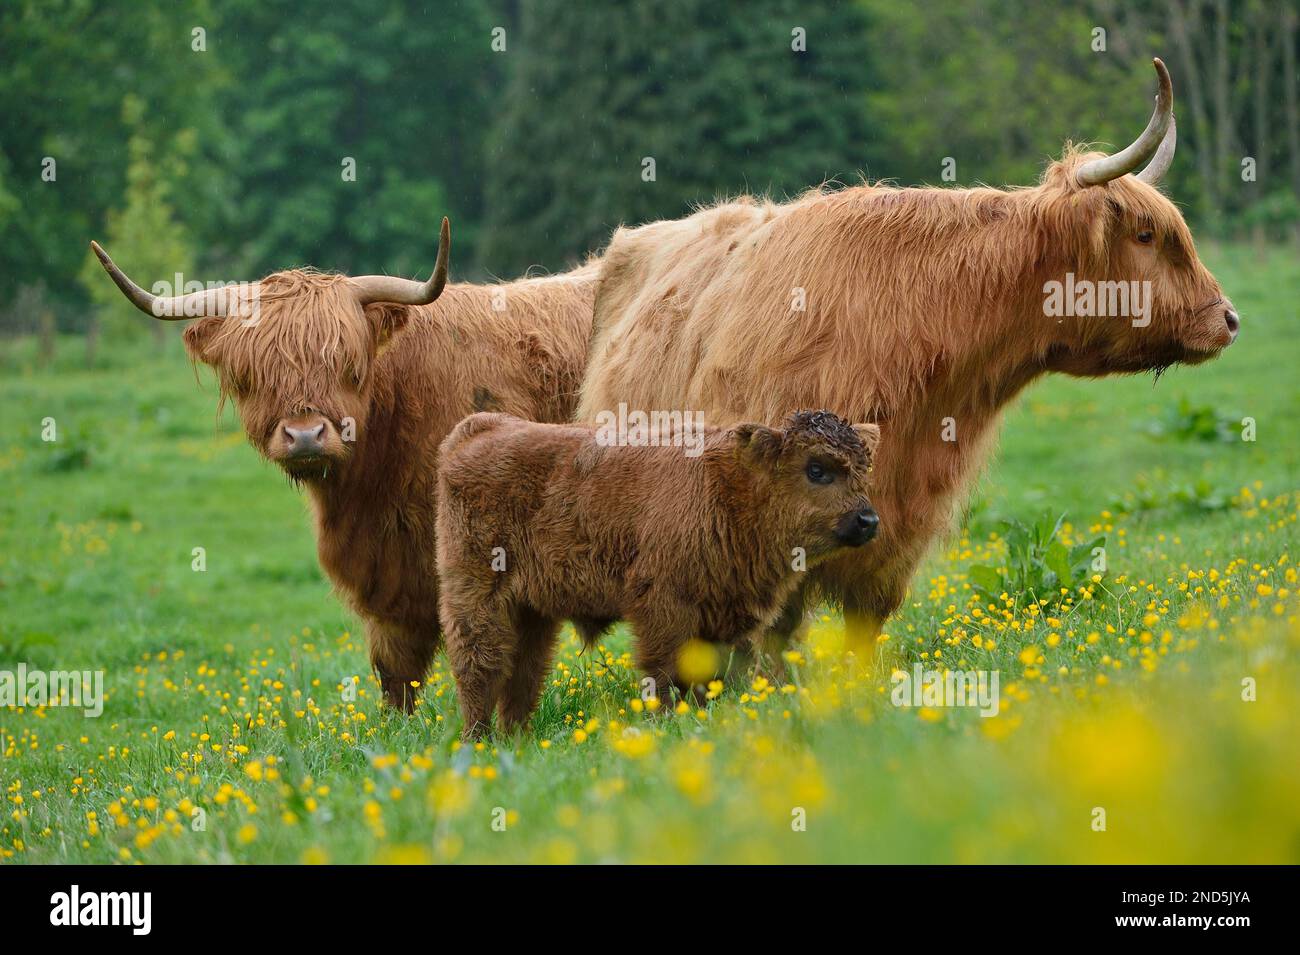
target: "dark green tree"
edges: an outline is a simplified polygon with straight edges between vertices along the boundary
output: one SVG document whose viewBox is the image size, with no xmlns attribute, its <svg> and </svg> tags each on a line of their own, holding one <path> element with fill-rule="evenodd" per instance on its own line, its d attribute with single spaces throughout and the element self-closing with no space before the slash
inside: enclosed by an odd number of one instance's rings
<svg viewBox="0 0 1300 955">
<path fill-rule="evenodd" d="M 739 193 L 794 194 L 826 180 L 855 181 L 865 166 L 870 129 L 864 115 L 870 70 L 864 17 L 856 8 L 764 0 L 735 8 L 699 0 L 673 0 L 652 4 L 581 5 L 559 0 L 542 0 L 522 6 L 518 26 L 507 33 L 505 54 L 511 71 L 484 162 L 489 188 L 481 262 L 494 273 L 511 276 L 535 264 L 557 270 L 600 247 L 617 224 L 684 215 L 696 204 Z"/>
<path fill-rule="evenodd" d="M 158 280 L 174 283 L 174 275 L 181 274 L 186 282 L 196 279 L 190 236 L 175 216 L 172 184 L 183 179 L 185 158 L 193 149 L 192 131 L 181 132 L 177 140 L 161 145 L 149 138 L 143 127 L 142 102 L 129 95 L 123 106 L 124 122 L 134 131 L 130 139 L 126 188 L 118 206 L 108 211 L 103 237 L 117 264 L 149 285 Z M 166 323 L 146 321 L 107 279 L 97 258 L 87 250 L 79 277 L 96 309 L 91 321 L 100 321 L 110 336 L 118 340 L 152 334 L 159 344 L 176 338 L 168 335 Z M 180 294 L 186 290 L 173 285 L 161 294 Z"/>
<path fill-rule="evenodd" d="M 308 14 L 297 0 L 243 0 L 223 7 L 225 20 L 213 43 L 235 78 L 222 94 L 221 109 L 228 123 L 230 164 L 237 182 L 221 237 L 222 254 L 241 275 L 256 276 L 271 270 L 307 264 L 340 271 L 416 275 L 431 269 L 442 215 L 452 216 L 455 240 L 453 269 L 463 271 L 471 260 L 482 195 L 479 161 L 490 102 L 499 95 L 494 78 L 500 60 L 491 51 L 490 17 L 482 3 L 456 2 L 432 4 L 418 0 L 344 0 L 312 5 Z"/>
<path fill-rule="evenodd" d="M 197 142 L 211 143 L 217 126 L 211 97 L 221 71 L 212 55 L 195 49 L 195 29 L 211 30 L 215 21 L 205 0 L 181 4 L 143 4 L 129 0 L 12 0 L 0 5 L 0 227 L 0 305 L 12 300 L 21 286 L 41 283 L 74 324 L 81 324 L 86 288 L 76 280 L 91 238 L 101 237 L 107 212 L 124 204 L 132 134 L 138 133 L 158 144 L 193 131 Z M 191 231 L 213 232 L 223 178 L 209 151 L 198 149 L 168 186 L 180 218 Z M 140 127 L 133 131 L 124 120 L 123 105 L 129 95 L 139 102 Z"/>
<path fill-rule="evenodd" d="M 1024 0 L 949 5 L 941 15 L 892 0 L 859 0 L 868 11 L 873 28 L 870 49 L 879 79 L 868 98 L 868 109 L 886 125 L 890 135 L 874 144 L 870 175 L 904 183 L 1034 185 L 1049 159 L 1059 156 L 1066 141 L 1125 146 L 1143 129 L 1152 109 L 1156 78 L 1149 58 L 1162 50 L 1142 30 L 1128 29 L 1085 4 L 1053 5 Z M 955 179 L 944 180 L 944 159 L 951 158 Z"/>
</svg>

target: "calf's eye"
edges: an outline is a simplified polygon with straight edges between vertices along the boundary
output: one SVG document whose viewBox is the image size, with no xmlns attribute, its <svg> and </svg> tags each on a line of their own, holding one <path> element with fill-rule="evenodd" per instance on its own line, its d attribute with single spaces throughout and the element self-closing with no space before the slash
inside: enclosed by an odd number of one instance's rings
<svg viewBox="0 0 1300 955">
<path fill-rule="evenodd" d="M 1150 244 L 1153 240 L 1153 232 L 1149 230 L 1142 230 L 1137 233 L 1136 236 L 1137 241 L 1143 244 Z"/>
<path fill-rule="evenodd" d="M 827 471 L 824 467 L 816 462 L 809 462 L 806 467 L 805 472 L 809 481 L 818 484 L 830 484 L 833 480 L 833 475 Z"/>
</svg>

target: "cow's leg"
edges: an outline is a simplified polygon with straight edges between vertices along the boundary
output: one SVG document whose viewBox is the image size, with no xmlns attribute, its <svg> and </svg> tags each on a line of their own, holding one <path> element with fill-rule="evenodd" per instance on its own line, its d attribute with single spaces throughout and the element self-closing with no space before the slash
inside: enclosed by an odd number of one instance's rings
<svg viewBox="0 0 1300 955">
<path fill-rule="evenodd" d="M 560 626 L 559 621 L 541 616 L 530 609 L 524 609 L 517 621 L 518 642 L 511 672 L 505 684 L 499 708 L 503 729 L 510 734 L 525 726 L 537 705 L 545 679 L 550 670 Z"/>
<path fill-rule="evenodd" d="M 869 659 L 884 628 L 885 615 L 869 604 L 861 605 L 852 598 L 845 598 L 843 612 L 845 628 L 845 649 L 850 650 L 860 659 Z"/>
<path fill-rule="evenodd" d="M 487 599 L 463 609 L 448 603 L 444 595 L 444 621 L 448 657 L 456 683 L 460 707 L 464 722 L 462 738 L 468 740 L 478 739 L 487 734 L 500 692 L 510 675 L 510 668 L 516 653 L 517 640 L 509 608 L 503 601 Z"/>
<path fill-rule="evenodd" d="M 836 576 L 834 584 L 842 605 L 845 625 L 846 649 L 853 651 L 860 660 L 873 659 L 886 620 L 902 604 L 912 567 L 899 571 L 889 567 L 868 572 L 855 568 Z"/>
<path fill-rule="evenodd" d="M 391 622 L 366 619 L 365 628 L 371 663 L 379 678 L 386 704 L 409 714 L 414 711 L 419 691 L 413 684 L 424 680 L 433 656 L 438 648 L 440 633 L 436 623 L 420 627 L 412 627 Z"/>
</svg>

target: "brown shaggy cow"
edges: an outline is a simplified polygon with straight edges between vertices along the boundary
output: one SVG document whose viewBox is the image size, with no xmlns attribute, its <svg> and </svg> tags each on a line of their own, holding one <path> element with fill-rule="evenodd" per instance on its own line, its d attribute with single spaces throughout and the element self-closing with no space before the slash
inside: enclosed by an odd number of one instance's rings
<svg viewBox="0 0 1300 955">
<path fill-rule="evenodd" d="M 898 188 L 869 184 L 834 192 L 816 190 L 786 204 L 744 199 L 706 209 L 686 219 L 618 231 L 602 259 L 590 358 L 577 417 L 583 422 L 616 407 L 693 410 L 715 425 L 744 420 L 779 421 L 793 407 L 826 407 L 854 421 L 878 421 L 887 431 L 876 459 L 872 493 L 882 518 L 882 538 L 871 548 L 826 563 L 814 577 L 826 596 L 842 601 L 852 636 L 866 641 L 902 600 L 910 577 L 929 543 L 948 524 L 955 496 L 971 483 L 987 453 L 1002 409 L 1026 386 L 1048 371 L 1089 377 L 1206 362 L 1235 340 L 1239 317 L 1197 255 L 1191 234 L 1178 209 L 1155 186 L 1174 155 L 1172 89 L 1163 63 L 1155 60 L 1161 88 L 1152 121 L 1136 143 L 1110 157 L 1069 148 L 1034 188 Z M 1130 301 L 1108 317 L 1086 317 L 1087 289 L 1093 303 Z M 1127 298 L 1148 283 L 1145 315 Z M 803 616 L 797 607 L 783 619 L 793 628 Z"/>
<path fill-rule="evenodd" d="M 274 273 L 249 290 L 201 292 L 174 299 L 156 298 L 129 281 L 96 244 L 96 254 L 127 297 L 154 317 L 178 319 L 204 315 L 185 329 L 184 343 L 191 358 L 215 368 L 223 398 L 234 398 L 250 443 L 307 490 L 314 509 L 319 558 L 326 573 L 364 621 L 370 654 L 388 702 L 410 710 L 440 638 L 434 538 L 437 452 L 443 438 L 465 415 L 488 408 L 539 420 L 564 421 L 572 415 L 589 337 L 595 274 L 590 264 L 565 275 L 493 286 L 453 285 L 444 288 L 449 237 L 445 219 L 437 269 L 428 284 L 380 276 L 359 278 L 297 270 Z"/>
<path fill-rule="evenodd" d="M 852 425 L 821 411 L 792 414 L 782 431 L 751 423 L 705 433 L 698 457 L 674 447 L 611 446 L 592 428 L 529 423 L 501 414 L 476 414 L 458 425 L 442 445 L 438 495 L 438 554 L 442 583 L 441 618 L 468 739 L 486 733 L 498 701 L 505 730 L 520 728 L 536 707 L 561 620 L 572 619 L 589 643 L 614 619 L 627 618 L 634 631 L 638 666 L 664 690 L 674 683 L 678 653 L 691 637 L 748 648 L 749 641 L 766 629 L 795 588 L 802 568 L 872 539 L 878 520 L 865 493 L 871 455 L 880 433 L 875 425 Z"/>
</svg>

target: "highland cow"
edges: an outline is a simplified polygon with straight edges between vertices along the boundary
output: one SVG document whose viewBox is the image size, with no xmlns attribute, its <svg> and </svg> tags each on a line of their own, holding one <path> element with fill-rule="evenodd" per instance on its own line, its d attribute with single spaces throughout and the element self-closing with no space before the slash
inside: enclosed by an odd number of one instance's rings
<svg viewBox="0 0 1300 955">
<path fill-rule="evenodd" d="M 302 270 L 277 272 L 247 288 L 215 289 L 172 298 L 150 295 L 125 276 L 97 244 L 91 244 L 111 277 L 133 304 L 158 319 L 198 318 L 183 333 L 190 359 L 215 368 L 222 398 L 233 397 L 251 445 L 307 490 L 314 509 L 319 560 L 327 575 L 363 620 L 371 657 L 387 702 L 410 710 L 439 640 L 434 501 L 438 445 L 466 414 L 490 409 L 539 420 L 562 421 L 571 417 L 589 338 L 595 275 L 591 264 L 564 275 L 492 286 L 452 285 L 445 289 L 450 234 L 445 219 L 434 277 L 424 283 L 383 276 L 353 277 Z"/>
<path fill-rule="evenodd" d="M 521 728 L 536 707 L 562 620 L 571 619 L 589 644 L 614 620 L 626 618 L 634 631 L 636 664 L 665 694 L 672 685 L 685 691 L 676 669 L 679 652 L 691 637 L 746 649 L 771 623 L 798 583 L 802 570 L 840 552 L 863 545 L 875 535 L 878 519 L 866 494 L 867 472 L 880 433 L 875 425 L 851 425 L 820 410 L 792 414 L 781 431 L 753 423 L 706 431 L 701 455 L 690 457 L 675 447 L 610 446 L 591 428 L 530 423 L 503 414 L 476 414 L 461 422 L 441 445 L 438 493 L 438 556 L 441 579 L 441 618 L 468 739 L 486 733 L 497 704 L 506 731 Z"/>
<path fill-rule="evenodd" d="M 1155 370 L 1210 360 L 1235 340 L 1240 319 L 1213 276 L 1199 261 L 1189 229 L 1175 205 L 1155 187 L 1172 160 L 1176 138 L 1169 73 L 1155 60 L 1160 85 L 1155 112 L 1141 138 L 1111 157 L 1070 148 L 1034 188 L 901 188 L 869 184 L 833 192 L 817 190 L 785 204 L 744 199 L 706 209 L 686 219 L 619 230 L 602 256 L 589 361 L 576 420 L 589 421 L 617 406 L 695 408 L 711 422 L 779 421 L 793 408 L 815 406 L 886 427 L 872 482 L 883 530 L 875 546 L 825 562 L 801 599 L 821 595 L 842 602 L 855 645 L 863 646 L 902 601 L 910 578 L 928 545 L 947 525 L 957 496 L 971 485 L 993 439 L 1001 410 L 1037 377 L 1054 371 L 1082 377 Z M 1118 287 L 1146 293 L 1121 316 L 1096 305 Z M 1060 308 L 1064 288 L 1090 290 L 1092 307 Z M 805 618 L 798 600 L 781 619 L 787 632 Z"/>
</svg>

